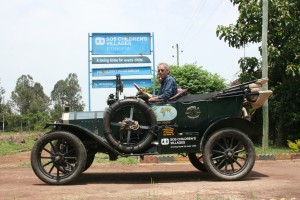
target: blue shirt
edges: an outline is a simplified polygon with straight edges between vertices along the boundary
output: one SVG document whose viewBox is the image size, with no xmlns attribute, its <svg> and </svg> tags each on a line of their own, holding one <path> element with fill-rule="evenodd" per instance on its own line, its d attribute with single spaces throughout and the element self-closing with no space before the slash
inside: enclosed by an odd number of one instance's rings
<svg viewBox="0 0 300 200">
<path fill-rule="evenodd" d="M 161 99 L 167 100 L 174 96 L 177 92 L 177 84 L 174 78 L 169 75 L 167 75 L 165 79 L 161 82 L 161 86 L 158 92 L 158 97 Z"/>
</svg>

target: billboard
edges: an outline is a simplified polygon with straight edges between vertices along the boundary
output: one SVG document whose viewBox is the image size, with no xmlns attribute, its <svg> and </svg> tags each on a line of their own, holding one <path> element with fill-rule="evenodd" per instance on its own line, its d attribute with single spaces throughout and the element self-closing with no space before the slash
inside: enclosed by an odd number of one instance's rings
<svg viewBox="0 0 300 200">
<path fill-rule="evenodd" d="M 101 96 L 110 94 L 107 93 L 117 86 L 114 79 L 117 74 L 121 74 L 123 84 L 126 89 L 124 92 L 130 92 L 134 89 L 134 83 L 137 83 L 141 87 L 152 87 L 152 80 L 155 76 L 154 49 L 154 33 L 88 33 L 88 110 L 91 111 L 91 88 L 93 95 L 97 94 Z M 101 105 L 103 110 L 106 105 L 105 98 L 100 101 L 97 100 L 97 105 Z M 153 84 L 153 91 L 155 91 L 155 84 Z"/>
<path fill-rule="evenodd" d="M 151 55 L 151 37 L 150 33 L 92 33 L 92 54 L 95 55 Z"/>
</svg>

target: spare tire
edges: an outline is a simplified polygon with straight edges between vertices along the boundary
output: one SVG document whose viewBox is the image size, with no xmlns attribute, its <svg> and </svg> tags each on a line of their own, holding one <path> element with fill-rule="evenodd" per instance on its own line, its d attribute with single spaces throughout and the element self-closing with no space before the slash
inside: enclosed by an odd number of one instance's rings
<svg viewBox="0 0 300 200">
<path fill-rule="evenodd" d="M 154 137 L 154 128 L 157 124 L 156 116 L 150 106 L 143 101 L 139 99 L 126 99 L 115 102 L 106 110 L 104 118 L 103 125 L 105 136 L 108 142 L 114 147 L 124 153 L 134 153 L 139 152 L 147 148 L 150 144 Z"/>
</svg>

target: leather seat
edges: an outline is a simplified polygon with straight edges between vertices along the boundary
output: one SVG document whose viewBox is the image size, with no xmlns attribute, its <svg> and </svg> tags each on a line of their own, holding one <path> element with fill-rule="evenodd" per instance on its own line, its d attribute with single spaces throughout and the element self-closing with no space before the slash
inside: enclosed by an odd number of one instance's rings
<svg viewBox="0 0 300 200">
<path fill-rule="evenodd" d="M 187 94 L 187 89 L 178 88 L 177 93 L 167 101 L 172 101 L 176 100 L 181 97 Z"/>
</svg>

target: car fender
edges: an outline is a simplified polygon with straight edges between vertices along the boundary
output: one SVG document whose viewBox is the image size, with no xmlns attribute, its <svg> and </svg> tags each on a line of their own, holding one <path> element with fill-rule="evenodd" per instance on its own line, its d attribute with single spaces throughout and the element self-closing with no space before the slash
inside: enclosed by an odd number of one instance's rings
<svg viewBox="0 0 300 200">
<path fill-rule="evenodd" d="M 102 137 L 90 131 L 89 130 L 79 126 L 70 124 L 54 123 L 47 123 L 44 128 L 53 127 L 55 128 L 53 129 L 64 130 L 73 134 L 77 136 L 80 140 L 84 140 L 86 139 L 95 141 L 101 146 L 107 149 L 107 150 L 117 154 L 118 155 L 124 155 L 109 145 L 105 138 Z"/>
<path fill-rule="evenodd" d="M 210 136 L 212 134 L 216 131 L 220 129 L 227 128 L 231 128 L 239 130 L 243 132 L 248 135 L 248 136 L 253 142 L 257 142 L 261 140 L 262 135 L 261 131 L 255 124 L 248 120 L 241 118 L 235 118 L 229 117 L 227 118 L 223 118 L 213 122 L 209 126 L 205 131 L 201 139 L 200 144 L 200 150 L 203 151 L 205 143 Z"/>
</svg>

